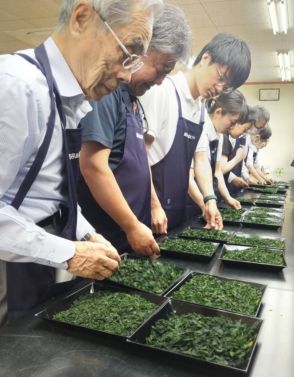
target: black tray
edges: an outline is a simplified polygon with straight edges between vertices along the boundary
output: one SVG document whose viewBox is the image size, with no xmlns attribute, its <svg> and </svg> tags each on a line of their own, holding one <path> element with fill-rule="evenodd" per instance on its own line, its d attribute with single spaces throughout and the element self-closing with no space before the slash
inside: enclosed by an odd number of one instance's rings
<svg viewBox="0 0 294 377">
<path fill-rule="evenodd" d="M 270 239 L 274 240 L 278 239 L 284 241 L 285 241 L 285 239 L 280 237 L 270 236 L 268 236 L 254 235 L 241 232 L 237 232 L 233 235 L 236 236 L 245 237 L 247 238 L 258 237 L 258 239 Z M 252 245 L 248 245 L 239 243 L 235 243 L 231 238 L 227 244 L 228 245 L 250 246 L 254 246 Z M 283 248 L 272 247 L 269 249 L 279 250 L 282 252 L 286 251 L 285 250 L 285 244 Z"/>
<path fill-rule="evenodd" d="M 53 319 L 53 315 L 61 311 L 68 309 L 73 302 L 75 300 L 80 296 L 86 294 L 90 292 L 90 288 L 93 287 L 95 292 L 100 291 L 107 291 L 128 293 L 134 295 L 138 295 L 158 305 L 158 308 L 155 312 L 166 302 L 166 298 L 150 293 L 140 291 L 122 287 L 111 286 L 110 284 L 105 284 L 97 281 L 93 282 L 89 282 L 89 280 L 85 280 L 85 285 L 81 288 L 77 290 L 72 290 L 68 295 L 59 298 L 52 302 L 41 311 L 35 314 L 36 317 L 47 320 L 63 327 L 69 328 L 85 332 L 85 331 L 99 335 L 115 338 L 120 340 L 124 340 L 132 335 L 119 335 L 104 331 L 97 330 L 88 328 L 83 326 L 80 326 Z"/>
<path fill-rule="evenodd" d="M 216 252 L 220 245 L 220 243 L 216 243 L 214 242 L 196 239 L 194 239 L 195 241 L 203 243 L 208 243 L 213 245 L 214 246 L 214 250 L 212 254 L 210 255 L 196 254 L 196 253 L 174 250 L 161 248 L 161 245 L 159 244 L 161 252 L 161 256 L 163 257 L 167 256 L 172 257 L 184 259 L 195 260 L 206 261 L 210 261 L 214 256 Z M 177 239 L 175 238 L 169 238 L 172 239 Z M 191 238 L 189 240 L 193 241 Z M 184 240 L 184 238 L 181 239 Z"/>
<path fill-rule="evenodd" d="M 188 229 L 195 230 L 203 231 L 209 233 L 210 231 L 210 229 L 200 228 L 202 227 L 190 226 L 192 227 L 188 227 L 181 231 L 178 235 L 179 238 L 190 239 L 198 239 L 200 240 L 214 242 L 225 243 L 228 241 L 219 238 L 217 237 L 211 238 L 207 237 L 190 236 L 182 235 L 183 232 Z M 220 231 L 223 233 L 228 233 L 226 234 L 231 235 L 235 233 L 230 231 L 224 230 Z"/>
<path fill-rule="evenodd" d="M 219 260 L 228 265 L 231 265 L 237 267 L 254 269 L 265 270 L 275 271 L 279 271 L 286 267 L 286 262 L 284 257 L 283 252 L 281 252 L 283 260 L 283 265 L 278 265 L 262 263 L 246 261 L 234 260 L 223 259 L 223 256 L 226 249 L 228 250 L 239 249 L 246 249 L 250 247 L 248 246 L 235 246 L 231 245 L 230 247 L 229 245 L 224 247 L 219 257 Z M 270 251 L 268 252 L 277 252 L 273 249 L 269 249 Z"/>
<path fill-rule="evenodd" d="M 285 202 L 283 201 L 266 201 L 258 199 L 254 204 L 259 207 L 264 207 L 279 208 L 284 207 Z"/>
<path fill-rule="evenodd" d="M 178 269 L 182 271 L 182 274 L 173 282 L 163 291 L 159 294 L 156 295 L 163 296 L 176 284 L 183 279 L 183 277 L 190 271 L 187 269 L 185 269 L 173 263 L 174 264 L 178 267 Z M 107 280 L 104 280 L 104 283 L 111 286 L 120 287 L 126 287 L 130 289 L 142 292 L 148 292 L 140 289 L 117 282 L 113 281 L 109 279 L 105 279 Z M 127 253 L 121 255 L 121 259 L 147 259 L 144 257 L 142 257 L 138 255 L 134 255 Z M 151 292 L 150 292 L 150 294 L 156 294 Z M 164 264 L 167 261 L 163 261 Z"/>
<path fill-rule="evenodd" d="M 215 372 L 219 371 L 248 373 L 256 347 L 258 334 L 263 320 L 252 317 L 248 317 L 220 310 L 217 310 L 195 304 L 172 300 L 164 304 L 156 314 L 151 317 L 149 321 L 144 323 L 127 341 L 138 349 L 143 349 L 144 354 L 154 352 L 154 354 L 165 355 L 170 359 L 174 359 L 183 360 L 189 363 L 190 366 L 196 368 L 202 365 L 210 368 L 211 369 L 215 369 Z M 180 314 L 193 313 L 214 317 L 215 316 L 221 316 L 228 317 L 232 319 L 240 320 L 250 326 L 256 325 L 257 335 L 252 347 L 251 352 L 246 363 L 243 367 L 237 368 L 203 360 L 190 355 L 166 350 L 151 346 L 145 344 L 145 340 L 149 335 L 152 327 L 157 320 L 165 318 L 173 312 Z"/>
<path fill-rule="evenodd" d="M 283 221 L 280 222 L 282 223 L 276 224 L 266 224 L 255 222 L 253 223 L 245 220 L 247 219 L 245 217 L 241 222 L 242 227 L 258 228 L 269 229 L 276 230 L 282 227 L 283 223 Z M 258 221 L 257 219 L 256 221 Z"/>
<path fill-rule="evenodd" d="M 228 312 L 235 313 L 247 316 L 253 316 L 257 317 L 260 311 L 262 303 L 262 299 L 266 288 L 266 285 L 264 285 L 256 283 L 248 282 L 248 281 L 226 278 L 210 274 L 211 277 L 212 276 L 220 280 L 228 281 L 238 281 L 249 284 L 250 285 L 260 289 L 261 291 L 261 296 L 260 301 L 258 305 L 254 314 L 250 315 L 239 312 L 232 311 L 227 309 L 220 309 L 215 307 L 197 303 L 197 305 L 203 307 L 208 307 L 217 310 L 222 310 Z M 166 297 L 171 297 L 172 299 L 172 294 L 185 284 L 193 277 L 196 275 L 209 275 L 209 274 L 199 273 L 201 272 L 195 272 L 191 271 L 185 278 L 171 289 L 166 295 Z M 181 300 L 173 298 L 174 301 L 181 301 L 185 302 L 192 303 L 192 302 L 184 300 Z"/>
</svg>

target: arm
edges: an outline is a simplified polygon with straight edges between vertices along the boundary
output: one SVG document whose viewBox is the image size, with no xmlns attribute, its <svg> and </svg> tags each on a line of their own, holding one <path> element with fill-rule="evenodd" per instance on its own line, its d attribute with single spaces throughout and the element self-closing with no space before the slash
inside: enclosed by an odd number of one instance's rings
<svg viewBox="0 0 294 377">
<path fill-rule="evenodd" d="M 137 252 L 141 254 L 150 256 L 159 253 L 159 248 L 153 237 L 150 229 L 138 220 L 130 208 L 121 191 L 112 171 L 109 166 L 108 161 L 111 150 L 95 142 L 85 142 L 82 147 L 80 164 L 82 173 L 91 192 L 96 201 L 103 209 L 123 230 L 126 234 L 131 247 Z"/>
<path fill-rule="evenodd" d="M 202 213 L 204 216 L 205 212 L 205 206 L 202 193 L 200 191 L 194 178 L 194 169 L 190 169 L 189 176 L 189 184 L 188 193 L 191 199 L 196 203 L 198 207 L 202 209 Z"/>
<path fill-rule="evenodd" d="M 239 147 L 237 151 L 235 156 L 229 162 L 228 160 L 228 156 L 222 155 L 222 170 L 223 174 L 225 174 L 229 172 L 240 162 L 245 158 L 245 152 L 244 147 Z"/>
<path fill-rule="evenodd" d="M 156 234 L 165 234 L 167 233 L 168 221 L 167 217 L 162 207 L 155 190 L 152 178 L 152 173 L 150 165 L 150 161 L 149 163 L 151 182 L 151 221 L 152 231 Z M 145 137 L 145 142 L 147 153 L 148 154 L 151 146 L 154 139 L 151 135 L 146 134 Z"/>
<path fill-rule="evenodd" d="M 201 152 L 196 152 L 194 155 L 194 171 L 196 180 L 199 188 L 204 198 L 210 195 L 214 195 L 212 175 L 211 165 L 208 159 L 206 150 Z M 217 229 L 222 229 L 223 225 L 222 220 L 220 213 L 217 208 L 216 201 L 214 200 L 209 200 L 205 205 L 205 216 L 207 223 L 207 227 L 209 228 L 213 227 Z"/>
<path fill-rule="evenodd" d="M 221 167 L 221 162 L 219 161 L 216 162 L 216 167 L 215 176 L 217 177 L 218 181 L 218 188 L 221 195 L 226 203 L 233 208 L 239 209 L 240 208 L 241 208 L 240 202 L 239 202 L 233 198 L 231 196 L 229 192 L 225 183 Z"/>
</svg>

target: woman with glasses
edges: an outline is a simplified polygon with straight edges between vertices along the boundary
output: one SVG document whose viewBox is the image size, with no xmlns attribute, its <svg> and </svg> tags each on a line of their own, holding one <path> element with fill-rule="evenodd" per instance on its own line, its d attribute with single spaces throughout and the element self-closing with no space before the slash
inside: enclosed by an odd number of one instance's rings
<svg viewBox="0 0 294 377">
<path fill-rule="evenodd" d="M 0 56 L 0 79 L 1 83 L 0 118 L 1 168 L 0 191 L 0 258 L 9 262 L 7 269 L 8 312 L 11 319 L 22 316 L 65 287 L 55 284 L 56 269 L 66 270 L 75 275 L 88 278 L 103 279 L 119 268 L 120 258 L 115 248 L 99 234 L 78 210 L 76 187 L 81 141 L 80 120 L 92 109 L 87 99 L 96 100 L 115 89 L 120 82 L 128 82 L 134 69 L 138 64 L 138 55 L 144 54 L 150 41 L 154 15 L 162 6 L 161 0 L 63 0 L 61 9 L 59 28 L 41 45 L 34 50 L 25 50 L 15 54 Z M 130 52 L 130 57 L 121 46 L 122 42 Z"/>
<path fill-rule="evenodd" d="M 161 86 L 151 89 L 141 100 L 149 125 L 146 139 L 151 166 L 154 188 L 152 198 L 152 223 L 155 233 L 163 233 L 167 231 L 167 227 L 172 228 L 181 223 L 185 218 L 186 199 L 188 190 L 190 168 L 202 130 L 205 119 L 205 112 L 201 99 L 214 97 L 226 90 L 230 91 L 243 83 L 249 75 L 251 63 L 250 52 L 246 43 L 229 34 L 221 33 L 216 36 L 205 46 L 197 57 L 191 70 L 185 73 L 181 71 L 175 75 L 164 80 Z M 208 174 L 210 167 L 207 159 L 201 161 L 198 169 L 200 189 L 206 199 L 206 211 L 208 215 L 208 226 L 222 227 L 221 217 L 215 202 L 211 174 Z M 165 211 L 166 216 L 162 216 Z"/>
<path fill-rule="evenodd" d="M 94 110 L 82 121 L 83 143 L 81 154 L 81 171 L 84 177 L 79 184 L 79 203 L 86 218 L 94 225 L 96 230 L 107 238 L 121 253 L 129 246 L 137 253 L 147 256 L 153 256 L 159 254 L 159 248 L 153 236 L 150 228 L 151 222 L 151 194 L 150 173 L 144 141 L 144 132 L 141 114 L 141 108 L 136 96 L 144 94 L 150 87 L 160 84 L 167 74 L 171 71 L 178 60 L 184 60 L 189 53 L 190 29 L 182 11 L 175 6 L 166 4 L 161 14 L 155 17 L 152 38 L 146 55 L 141 60 L 143 66 L 133 74 L 129 84 L 120 86 L 117 90 L 97 103 L 93 103 Z"/>
</svg>

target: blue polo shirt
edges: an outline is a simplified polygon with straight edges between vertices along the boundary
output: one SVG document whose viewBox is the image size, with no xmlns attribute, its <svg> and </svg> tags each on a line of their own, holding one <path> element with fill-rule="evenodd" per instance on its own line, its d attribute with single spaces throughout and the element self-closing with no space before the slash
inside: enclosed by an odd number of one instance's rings
<svg viewBox="0 0 294 377">
<path fill-rule="evenodd" d="M 113 170 L 117 167 L 123 157 L 126 131 L 126 116 L 125 105 L 123 101 L 123 91 L 128 91 L 128 86 L 125 84 L 121 84 L 115 91 L 104 97 L 99 102 L 91 102 L 91 106 L 93 107 L 93 111 L 87 114 L 87 116 L 81 121 L 82 131 L 82 142 L 92 141 L 96 142 L 111 150 L 109 161 L 109 167 Z"/>
</svg>

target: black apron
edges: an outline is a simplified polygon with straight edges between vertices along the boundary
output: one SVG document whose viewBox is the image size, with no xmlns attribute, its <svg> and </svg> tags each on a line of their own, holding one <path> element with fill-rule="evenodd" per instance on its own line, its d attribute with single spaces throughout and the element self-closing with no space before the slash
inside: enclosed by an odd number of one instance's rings
<svg viewBox="0 0 294 377">
<path fill-rule="evenodd" d="M 58 214 L 55 218 L 59 217 L 58 224 L 56 224 L 58 234 L 62 237 L 72 240 L 76 240 L 77 208 L 77 197 L 76 186 L 79 168 L 78 158 L 81 146 L 81 129 L 66 129 L 66 119 L 63 111 L 61 99 L 51 71 L 47 54 L 44 45 L 41 45 L 35 49 L 35 54 L 37 61 L 26 55 L 22 54 L 17 54 L 41 70 L 47 81 L 51 103 L 50 104 L 50 113 L 47 124 L 47 128 L 45 136 L 34 161 L 11 204 L 14 208 L 18 209 L 22 203 L 28 192 L 38 175 L 47 154 L 51 140 L 55 124 L 56 112 L 56 106 L 62 123 L 63 151 L 65 169 L 64 173 L 66 176 L 64 184 L 68 199 L 67 206 L 62 206 Z M 33 263 L 12 263 L 7 263 L 7 290 L 8 312 L 9 319 L 15 319 L 28 313 L 56 293 L 62 292 L 64 285 L 55 284 L 55 268 Z M 37 224 L 41 226 L 47 224 L 46 219 Z"/>
<path fill-rule="evenodd" d="M 229 172 L 225 174 L 224 175 L 225 182 L 227 187 L 229 191 L 232 196 L 236 196 L 241 192 L 241 188 L 239 188 L 228 182 L 228 179 L 231 172 L 235 174 L 237 177 L 241 177 L 243 161 L 241 161 L 233 167 L 233 169 Z M 242 146 L 245 146 L 246 142 L 246 136 L 240 136 L 236 141 L 235 145 L 232 151 L 228 157 L 228 161 L 232 160 L 236 155 L 237 150 Z"/>
<path fill-rule="evenodd" d="M 122 110 L 126 115 L 126 131 L 123 156 L 119 164 L 113 171 L 116 180 L 129 206 L 140 222 L 150 227 L 151 225 L 151 190 L 150 173 L 147 155 L 145 146 L 142 119 L 139 111 L 138 104 L 135 97 L 131 97 L 127 87 L 120 87 L 122 98 Z M 93 197 L 83 178 L 81 178 L 78 187 L 78 198 L 83 214 L 87 219 L 95 228 L 97 232 L 102 234 L 106 238 L 117 248 L 120 253 L 125 251 L 129 248 L 126 235 L 116 222 L 99 206 Z M 136 110 L 132 110 L 135 104 Z"/>
<path fill-rule="evenodd" d="M 186 206 L 189 181 L 189 175 L 191 164 L 195 150 L 203 129 L 204 105 L 202 105 L 200 123 L 198 124 L 187 119 L 182 116 L 182 108 L 179 95 L 175 86 L 175 92 L 177 100 L 179 113 L 175 137 L 172 145 L 169 151 L 164 158 L 151 167 L 153 181 L 155 190 L 168 219 L 168 228 L 171 229 L 183 222 L 186 217 Z"/>
</svg>

